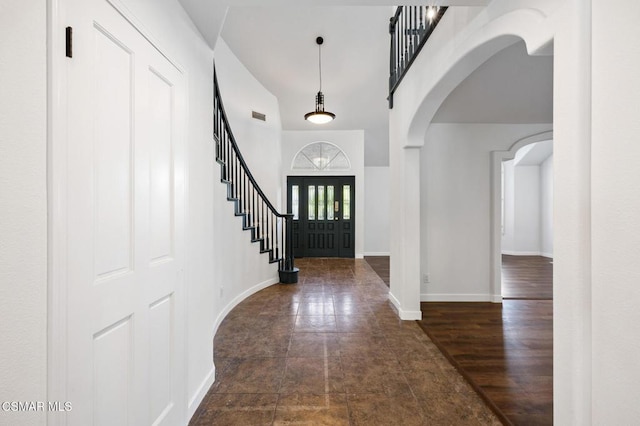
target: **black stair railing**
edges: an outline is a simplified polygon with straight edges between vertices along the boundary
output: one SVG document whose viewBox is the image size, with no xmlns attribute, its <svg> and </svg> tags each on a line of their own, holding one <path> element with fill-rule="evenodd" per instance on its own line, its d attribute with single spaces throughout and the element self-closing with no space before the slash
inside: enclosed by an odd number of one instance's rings
<svg viewBox="0 0 640 426">
<path fill-rule="evenodd" d="M 390 20 L 389 30 L 391 38 L 390 45 L 389 107 L 393 109 L 393 95 L 399 84 L 431 34 L 446 11 L 448 7 L 423 6 L 398 6 L 395 14 Z"/>
<path fill-rule="evenodd" d="M 280 283 L 297 283 L 299 270 L 294 265 L 292 221 L 293 214 L 280 214 L 266 196 L 252 175 L 238 147 L 230 127 L 223 105 L 219 90 L 216 73 L 214 68 L 214 137 L 216 144 L 216 160 L 221 166 L 221 181 L 227 185 L 227 199 L 235 204 L 235 215 L 243 217 L 243 229 L 251 232 L 252 242 L 260 243 L 260 253 L 268 253 L 270 263 L 278 263 Z"/>
</svg>

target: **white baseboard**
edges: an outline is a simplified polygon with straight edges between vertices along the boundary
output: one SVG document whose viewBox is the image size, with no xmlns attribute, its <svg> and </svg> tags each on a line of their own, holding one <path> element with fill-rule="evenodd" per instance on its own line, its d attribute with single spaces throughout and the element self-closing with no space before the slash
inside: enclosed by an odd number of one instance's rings
<svg viewBox="0 0 640 426">
<path fill-rule="evenodd" d="M 398 313 L 400 309 L 400 303 L 396 297 L 389 291 L 388 296 L 390 301 L 395 308 Z"/>
<path fill-rule="evenodd" d="M 389 299 L 395 308 L 401 320 L 422 320 L 422 313 L 420 310 L 416 311 L 410 311 L 402 309 L 400 303 L 396 297 L 389 291 Z"/>
<path fill-rule="evenodd" d="M 498 297 L 501 303 L 501 296 L 496 296 L 489 294 L 421 294 L 420 298 L 421 302 L 493 302 L 497 302 Z"/>
<path fill-rule="evenodd" d="M 198 407 L 202 401 L 213 384 L 215 379 L 215 365 L 213 365 L 212 368 L 198 387 L 193 396 L 189 400 L 187 410 L 187 417 L 190 421 Z"/>
<path fill-rule="evenodd" d="M 413 321 L 422 319 L 422 313 L 420 310 L 416 311 L 412 311 L 400 310 L 399 313 L 400 319 L 403 320 L 408 321 L 412 320 Z"/>
<path fill-rule="evenodd" d="M 356 253 L 355 256 L 356 259 L 363 259 L 364 257 L 365 256 L 361 253 Z"/>
<path fill-rule="evenodd" d="M 365 251 L 364 256 L 390 256 L 390 252 L 366 252 Z"/>
<path fill-rule="evenodd" d="M 506 255 L 517 256 L 540 256 L 549 258 L 553 258 L 553 254 L 551 253 L 540 252 L 534 251 L 516 251 L 504 250 L 503 249 L 502 254 Z"/>
<path fill-rule="evenodd" d="M 222 310 L 216 319 L 214 323 L 212 338 L 214 337 L 221 323 L 231 310 L 241 302 L 248 297 L 257 292 L 263 289 L 279 282 L 279 278 L 275 277 L 264 281 L 246 290 L 238 295 L 229 302 Z"/>
<path fill-rule="evenodd" d="M 543 255 L 538 251 L 516 251 L 504 250 L 503 249 L 502 254 L 506 255 L 519 256 L 538 256 Z"/>
<path fill-rule="evenodd" d="M 264 281 L 246 290 L 231 300 L 222 310 L 215 320 L 212 335 L 212 340 L 215 335 L 221 323 L 230 311 L 242 301 L 253 294 L 263 289 L 279 282 L 279 278 L 275 277 Z M 189 399 L 188 408 L 188 418 L 190 419 L 214 382 L 215 378 L 215 365 L 214 365 L 195 392 L 193 396 Z"/>
</svg>

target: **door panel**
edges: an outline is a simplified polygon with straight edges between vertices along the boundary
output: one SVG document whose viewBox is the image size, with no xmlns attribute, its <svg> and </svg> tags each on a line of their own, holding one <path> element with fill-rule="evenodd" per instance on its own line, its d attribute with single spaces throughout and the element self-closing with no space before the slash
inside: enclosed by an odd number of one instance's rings
<svg viewBox="0 0 640 426">
<path fill-rule="evenodd" d="M 68 237 L 67 268 L 67 394 L 74 407 L 67 416 L 68 425 L 105 424 L 183 424 L 185 412 L 183 341 L 182 238 L 182 218 L 183 192 L 177 170 L 182 170 L 181 160 L 183 121 L 178 103 L 186 95 L 182 74 L 107 0 L 69 0 L 65 3 L 68 24 L 73 27 L 74 44 L 73 55 L 67 62 L 67 127 L 68 131 L 67 186 Z"/>
<path fill-rule="evenodd" d="M 355 236 L 353 231 L 355 214 L 353 201 L 355 185 L 353 176 L 333 176 L 305 177 L 289 176 L 288 181 L 288 211 L 294 215 L 293 229 L 294 253 L 296 257 L 354 257 L 355 250 L 354 246 Z"/>
<path fill-rule="evenodd" d="M 95 59 L 94 92 L 96 101 L 95 112 L 92 118 L 94 123 L 93 152 L 96 230 L 95 247 L 95 268 L 97 277 L 104 277 L 116 273 L 123 273 L 131 270 L 133 258 L 133 243 L 132 226 L 134 221 L 132 200 L 134 163 L 132 165 L 134 136 L 132 108 L 135 100 L 133 76 L 134 76 L 132 52 L 126 41 L 118 38 L 104 28 L 94 25 L 92 29 L 94 42 L 92 48 Z"/>
<path fill-rule="evenodd" d="M 150 68 L 146 71 L 149 84 L 149 138 L 153 143 L 153 148 L 150 153 L 150 222 L 151 248 L 150 253 L 152 263 L 171 258 L 174 245 L 173 225 L 174 221 L 173 208 L 174 201 L 173 176 L 173 140 L 171 132 L 173 102 L 173 87 L 167 77 L 162 75 L 159 71 Z"/>
<path fill-rule="evenodd" d="M 131 397 L 131 378 L 126 375 L 113 373 L 131 371 L 133 367 L 133 324 L 132 317 L 128 316 L 122 320 L 96 333 L 93 340 L 93 363 L 94 398 L 93 417 L 96 425 L 129 424 L 129 409 L 113 410 L 113 407 L 128 407 Z"/>
</svg>

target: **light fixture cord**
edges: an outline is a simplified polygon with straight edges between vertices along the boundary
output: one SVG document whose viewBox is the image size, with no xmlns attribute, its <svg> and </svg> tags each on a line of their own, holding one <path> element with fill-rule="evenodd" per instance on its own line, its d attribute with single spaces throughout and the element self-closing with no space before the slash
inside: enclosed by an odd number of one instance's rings
<svg viewBox="0 0 640 426">
<path fill-rule="evenodd" d="M 322 92 L 322 82 L 321 63 L 321 44 L 318 44 L 319 54 L 319 74 L 320 90 L 318 91 Z"/>
</svg>

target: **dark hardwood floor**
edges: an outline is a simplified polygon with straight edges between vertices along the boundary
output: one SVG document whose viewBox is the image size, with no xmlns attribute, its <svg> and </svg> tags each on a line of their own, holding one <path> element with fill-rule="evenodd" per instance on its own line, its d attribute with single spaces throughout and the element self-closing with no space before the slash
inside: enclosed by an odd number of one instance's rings
<svg viewBox="0 0 640 426">
<path fill-rule="evenodd" d="M 421 303 L 423 318 L 418 323 L 451 362 L 462 374 L 505 424 L 522 425 L 549 425 L 553 423 L 553 333 L 552 266 L 547 258 L 505 256 L 503 267 L 503 288 L 512 299 L 505 298 L 502 304 L 486 303 Z"/>
<path fill-rule="evenodd" d="M 390 256 L 365 256 L 364 259 L 389 288 L 390 285 Z"/>
<path fill-rule="evenodd" d="M 553 296 L 552 278 L 553 274 L 553 266 L 552 259 L 540 256 L 518 256 L 502 255 L 502 292 L 503 298 L 514 299 L 538 299 L 552 300 Z"/>
</svg>

